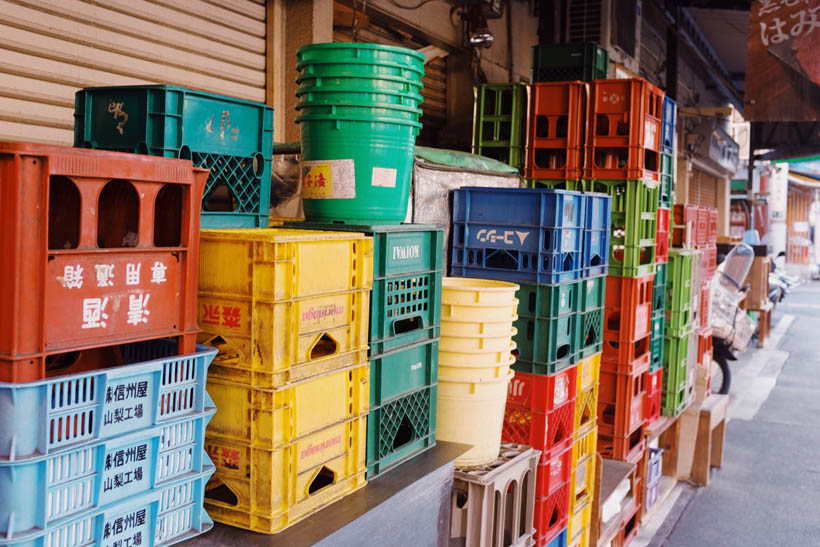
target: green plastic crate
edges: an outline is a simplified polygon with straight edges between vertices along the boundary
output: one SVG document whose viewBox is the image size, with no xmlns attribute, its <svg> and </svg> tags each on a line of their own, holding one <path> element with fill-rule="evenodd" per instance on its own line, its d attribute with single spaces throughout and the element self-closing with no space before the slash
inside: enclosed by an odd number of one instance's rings
<svg viewBox="0 0 820 547">
<path fill-rule="evenodd" d="M 522 168 L 524 161 L 523 149 L 525 145 L 527 100 L 526 85 L 518 83 L 507 83 L 505 84 L 486 84 L 476 87 L 476 107 L 474 123 L 474 138 L 473 147 L 476 154 L 496 159 L 517 168 Z"/>
<path fill-rule="evenodd" d="M 371 357 L 416 343 L 437 339 L 440 335 L 443 252 L 444 231 L 433 225 L 413 224 L 387 225 L 349 225 L 300 222 L 287 222 L 285 227 L 330 231 L 359 232 L 374 238 L 373 285 L 370 302 L 369 341 L 369 353 Z"/>
<path fill-rule="evenodd" d="M 579 315 L 578 325 L 580 329 L 579 336 L 579 350 L 578 359 L 582 359 L 598 353 L 602 351 L 603 341 L 604 311 L 603 307 L 598 309 L 584 312 Z"/>
<path fill-rule="evenodd" d="M 605 307 L 606 275 L 583 279 L 581 283 L 583 288 L 582 292 L 581 307 L 581 312 L 588 312 Z"/>
<path fill-rule="evenodd" d="M 660 182 L 659 191 L 658 206 L 661 207 L 671 208 L 674 201 L 675 177 L 673 155 L 662 153 L 661 156 Z"/>
<path fill-rule="evenodd" d="M 609 61 L 609 55 L 607 50 L 596 43 L 540 44 L 532 47 L 531 56 L 532 82 L 551 81 L 572 81 L 579 80 L 585 82 L 596 79 L 602 79 L 607 77 Z"/>
<path fill-rule="evenodd" d="M 369 408 L 375 408 L 409 393 L 437 383 L 438 375 L 438 363 L 439 341 L 419 343 L 377 356 L 370 359 L 370 395 Z"/>
<path fill-rule="evenodd" d="M 550 285 L 540 285 L 524 283 L 519 283 L 520 289 L 515 293 L 518 300 L 518 308 L 517 312 L 520 317 L 533 317 L 541 319 L 548 319 L 578 312 L 581 308 L 584 285 L 584 281 L 574 281 L 565 283 Z"/>
<path fill-rule="evenodd" d="M 436 439 L 435 433 L 436 419 L 437 385 L 432 385 L 400 397 L 370 410 L 367 419 L 367 480 L 370 480 L 435 445 Z"/>
<path fill-rule="evenodd" d="M 696 322 L 693 316 L 692 310 L 673 311 L 665 310 L 665 333 L 669 336 L 683 336 L 691 330 L 693 329 Z"/>
<path fill-rule="evenodd" d="M 663 390 L 669 392 L 675 392 L 686 389 L 686 376 L 688 360 L 689 342 L 690 336 L 689 334 L 682 336 L 664 336 L 663 358 L 664 378 Z"/>
<path fill-rule="evenodd" d="M 525 179 L 525 187 L 539 189 L 539 188 L 546 189 L 563 190 L 578 191 L 583 191 L 583 185 L 581 181 L 576 179 L 554 180 L 530 179 Z"/>
<path fill-rule="evenodd" d="M 687 405 L 686 397 L 687 393 L 686 389 L 678 392 L 662 392 L 661 397 L 661 415 L 666 416 L 675 417 L 681 414 Z"/>
<path fill-rule="evenodd" d="M 657 233 L 657 209 L 659 189 L 657 183 L 638 179 L 616 181 L 600 180 L 584 180 L 584 187 L 586 191 L 605 193 L 611 196 L 611 229 L 609 271 L 611 275 L 632 277 L 653 273 L 655 262 L 655 248 Z"/>
<path fill-rule="evenodd" d="M 667 311 L 683 311 L 691 309 L 692 295 L 693 251 L 676 248 L 669 249 L 669 258 L 667 268 L 667 296 L 666 307 Z"/>
<path fill-rule="evenodd" d="M 556 318 L 546 319 L 520 315 L 513 325 L 518 331 L 514 338 L 518 359 L 512 369 L 523 372 L 537 374 L 551 374 L 573 364 L 577 358 L 579 347 L 579 335 L 578 322 L 580 315 L 576 313 L 571 313 Z"/>
<path fill-rule="evenodd" d="M 663 334 L 656 336 L 652 336 L 650 340 L 650 352 L 651 356 L 649 372 L 655 372 L 663 366 L 663 360 L 664 338 Z"/>
<path fill-rule="evenodd" d="M 653 314 L 664 310 L 667 296 L 666 291 L 667 264 L 656 264 L 655 275 L 653 282 L 653 303 L 652 310 Z"/>
<path fill-rule="evenodd" d="M 74 146 L 193 160 L 194 166 L 209 169 L 210 173 L 203 196 L 201 228 L 228 228 L 267 227 L 269 216 L 273 143 L 273 109 L 264 104 L 167 85 L 128 86 L 87 88 L 77 92 L 75 98 Z"/>
</svg>

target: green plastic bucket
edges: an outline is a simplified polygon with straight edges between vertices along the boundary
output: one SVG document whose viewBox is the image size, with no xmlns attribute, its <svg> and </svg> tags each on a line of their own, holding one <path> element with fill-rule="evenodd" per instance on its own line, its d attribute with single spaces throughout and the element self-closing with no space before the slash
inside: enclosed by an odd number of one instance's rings
<svg viewBox="0 0 820 547">
<path fill-rule="evenodd" d="M 297 52 L 297 69 L 304 64 L 333 62 L 343 64 L 354 62 L 393 63 L 415 69 L 422 74 L 425 61 L 424 55 L 416 51 L 397 46 L 391 46 L 369 43 L 353 43 L 327 42 L 329 43 L 312 44 L 301 47 Z"/>
<path fill-rule="evenodd" d="M 391 91 L 365 92 L 349 86 L 334 88 L 324 87 L 310 87 L 304 86 L 297 91 L 296 95 L 303 103 L 316 105 L 321 104 L 352 105 L 370 106 L 375 104 L 398 105 L 416 108 L 423 102 L 423 97 L 417 93 L 408 93 Z"/>
<path fill-rule="evenodd" d="M 297 120 L 301 122 L 302 155 L 301 168 L 303 202 L 306 220 L 329 223 L 361 224 L 368 222 L 401 223 L 406 216 L 416 137 L 421 124 L 324 118 L 317 116 L 304 116 Z"/>
<path fill-rule="evenodd" d="M 301 177 L 306 219 L 311 221 L 328 223 L 337 222 L 348 224 L 401 223 L 406 217 L 416 138 L 421 127 L 421 80 L 424 70 L 424 55 L 404 48 L 371 44 L 332 43 L 305 46 L 299 50 L 297 67 L 300 72 L 296 123 L 301 123 Z"/>
</svg>

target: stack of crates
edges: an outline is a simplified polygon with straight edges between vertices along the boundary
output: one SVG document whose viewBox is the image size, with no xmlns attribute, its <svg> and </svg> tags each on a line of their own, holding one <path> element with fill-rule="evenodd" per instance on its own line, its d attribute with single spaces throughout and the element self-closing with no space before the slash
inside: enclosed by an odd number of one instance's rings
<svg viewBox="0 0 820 547">
<path fill-rule="evenodd" d="M 663 357 L 663 365 L 662 414 L 666 416 L 678 416 L 687 406 L 688 360 L 691 337 L 696 337 L 695 322 L 695 312 L 693 308 L 693 296 L 696 292 L 692 285 L 695 266 L 701 264 L 695 250 L 674 248 L 670 249 L 667 271 L 666 312 Z"/>
<path fill-rule="evenodd" d="M 610 197 L 604 195 L 542 189 L 464 188 L 454 191 L 452 275 L 487 278 L 520 283 L 515 339 L 517 360 L 513 365 L 516 375 L 510 384 L 502 434 L 503 441 L 528 445 L 541 452 L 537 476 L 535 510 L 536 545 L 547 545 L 566 534 L 571 517 L 575 523 L 576 539 L 586 541 L 591 508 L 590 504 L 594 465 L 597 376 L 602 340 L 608 254 Z M 576 446 L 575 433 L 577 421 L 581 420 L 583 442 Z M 576 404 L 583 406 L 576 416 Z M 575 469 L 579 478 L 572 483 Z M 581 514 L 570 513 L 571 506 Z"/>
<path fill-rule="evenodd" d="M 216 351 L 195 344 L 196 271 L 199 242 L 199 205 L 208 172 L 194 168 L 189 161 L 17 143 L 0 143 L 0 204 L 2 227 L 0 280 L 0 424 L 0 535 L 5 543 L 16 545 L 168 545 L 208 531 L 213 523 L 203 509 L 203 487 L 215 470 L 204 449 L 205 428 L 215 409 L 205 390 L 207 369 Z"/>
<path fill-rule="evenodd" d="M 475 87 L 473 153 L 495 159 L 518 169 L 523 168 L 526 139 L 527 85 L 519 83 L 504 83 L 500 84 L 486 84 Z"/>
<path fill-rule="evenodd" d="M 276 533 L 365 485 L 366 435 L 370 393 L 370 367 L 367 357 L 369 318 L 368 309 L 373 278 L 373 239 L 358 233 L 281 229 L 203 230 L 201 235 L 198 315 L 202 341 L 218 348 L 207 386 L 218 410 L 207 430 L 206 447 L 217 469 L 205 492 L 205 503 L 211 516 L 219 522 L 264 533 Z"/>
<path fill-rule="evenodd" d="M 436 408 L 443 262 L 443 230 L 430 225 L 414 224 L 361 226 L 336 224 L 326 225 L 293 221 L 286 226 L 297 228 L 338 230 L 362 233 L 374 239 L 373 288 L 371 292 L 369 330 L 370 393 L 367 438 L 367 480 L 371 479 L 435 445 Z"/>
</svg>

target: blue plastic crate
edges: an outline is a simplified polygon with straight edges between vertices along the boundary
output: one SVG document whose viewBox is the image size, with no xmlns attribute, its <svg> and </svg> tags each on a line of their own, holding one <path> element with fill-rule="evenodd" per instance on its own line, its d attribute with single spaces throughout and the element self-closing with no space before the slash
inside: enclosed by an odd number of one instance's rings
<svg viewBox="0 0 820 547">
<path fill-rule="evenodd" d="M 210 173 L 203 196 L 201 228 L 267 227 L 270 203 L 271 173 L 273 147 L 273 109 L 265 104 L 167 85 L 140 85 L 88 88 L 78 91 L 75 98 L 75 118 L 74 147 L 93 148 L 193 160 L 194 166 L 209 169 Z"/>
<path fill-rule="evenodd" d="M 453 245 L 451 275 L 461 277 L 471 277 L 540 284 L 551 284 L 580 279 L 582 274 L 581 252 L 540 254 L 500 249 L 482 249 L 460 248 Z"/>
<path fill-rule="evenodd" d="M 565 528 L 548 543 L 544 547 L 567 547 L 567 529 Z"/>
<path fill-rule="evenodd" d="M 611 220 L 611 196 L 600 193 L 586 193 L 585 198 L 585 227 L 583 251 L 583 277 L 587 278 L 608 274 Z"/>
<path fill-rule="evenodd" d="M 197 353 L 176 357 L 176 341 L 156 340 L 120 346 L 119 350 L 126 364 L 102 370 L 27 383 L 0 383 L 0 462 L 17 462 L 52 454 L 204 412 L 208 399 L 205 390 L 207 369 L 217 353 L 216 349 L 206 346 L 197 346 Z M 136 416 L 137 407 L 142 415 Z"/>
<path fill-rule="evenodd" d="M 563 190 L 539 189 L 479 187 L 463 187 L 453 191 L 453 222 L 464 223 L 485 224 L 504 227 L 539 228 L 582 228 L 584 224 L 584 195 L 579 192 Z"/>
<path fill-rule="evenodd" d="M 661 149 L 662 153 L 674 154 L 674 145 L 676 129 L 677 105 L 675 101 L 665 95 L 663 103 L 662 120 Z"/>
<path fill-rule="evenodd" d="M 58 454 L 21 462 L 0 462 L 0 536 L 14 535 L 16 531 L 53 528 L 88 511 L 99 509 L 116 503 L 126 498 L 150 492 L 172 482 L 193 477 L 207 469 L 211 463 L 204 449 L 205 427 L 216 410 L 206 394 L 207 410 L 192 418 L 183 419 Z"/>
<path fill-rule="evenodd" d="M 192 538 L 213 528 L 213 522 L 203 508 L 204 495 L 206 484 L 215 468 L 209 463 L 206 469 L 195 477 L 168 484 L 163 487 L 138 496 L 130 497 L 101 509 L 85 512 L 57 525 L 44 529 L 34 529 L 24 530 L 0 537 L 0 546 L 19 547 L 84 547 L 88 546 L 115 547 L 155 547 L 172 545 Z"/>
</svg>

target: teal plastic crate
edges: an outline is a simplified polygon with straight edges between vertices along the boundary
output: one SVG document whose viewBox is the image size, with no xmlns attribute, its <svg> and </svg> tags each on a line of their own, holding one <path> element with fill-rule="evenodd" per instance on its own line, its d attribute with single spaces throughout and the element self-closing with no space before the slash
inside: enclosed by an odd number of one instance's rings
<svg viewBox="0 0 820 547">
<path fill-rule="evenodd" d="M 660 182 L 658 204 L 659 207 L 671 208 L 674 201 L 675 176 L 674 167 L 674 160 L 672 155 L 663 153 L 661 155 Z"/>
<path fill-rule="evenodd" d="M 639 179 L 614 181 L 606 180 L 584 180 L 585 191 L 604 193 L 611 197 L 611 226 L 609 274 L 623 277 L 636 277 L 654 272 L 657 225 L 658 183 Z"/>
<path fill-rule="evenodd" d="M 582 280 L 582 288 L 581 311 L 586 312 L 592 311 L 601 308 L 605 307 L 606 281 L 606 275 L 595 277 Z"/>
<path fill-rule="evenodd" d="M 476 154 L 496 159 L 517 168 L 522 168 L 524 161 L 524 149 L 526 134 L 525 123 L 527 94 L 526 85 L 518 83 L 506 83 L 504 84 L 485 84 L 476 87 L 476 108 L 474 124 L 474 150 Z"/>
<path fill-rule="evenodd" d="M 537 374 L 551 374 L 567 366 L 571 366 L 577 358 L 579 347 L 579 333 L 578 322 L 581 316 L 575 312 L 557 317 L 548 319 L 520 315 L 514 323 L 517 332 L 513 339 L 515 341 L 518 361 L 513 365 L 513 369 L 522 372 Z"/>
<path fill-rule="evenodd" d="M 417 390 L 425 388 L 437 383 L 438 375 L 438 363 L 439 341 L 422 342 L 380 355 L 370 360 L 370 395 L 369 408 L 375 408 Z"/>
<path fill-rule="evenodd" d="M 541 44 L 532 47 L 531 59 L 532 77 L 532 82 L 553 81 L 570 81 L 579 80 L 585 82 L 596 79 L 602 79 L 607 77 L 609 61 L 609 55 L 607 50 L 596 43 L 588 42 L 586 43 Z"/>
<path fill-rule="evenodd" d="M 585 286 L 583 281 L 574 281 L 558 284 L 545 285 L 545 284 L 538 285 L 526 283 L 519 283 L 520 289 L 515 293 L 518 300 L 518 315 L 532 317 L 548 319 L 578 312 L 581 308 L 582 292 Z"/>
<path fill-rule="evenodd" d="M 435 445 L 437 385 L 432 385 L 413 392 L 369 410 L 367 421 L 367 480 L 370 480 Z"/>
<path fill-rule="evenodd" d="M 652 310 L 653 314 L 664 310 L 667 296 L 666 291 L 666 287 L 667 271 L 668 265 L 664 263 L 656 265 L 655 274 L 653 281 L 653 301 Z"/>
<path fill-rule="evenodd" d="M 370 306 L 370 321 L 369 356 L 373 357 L 413 344 L 437 339 L 440 335 L 443 252 L 444 231 L 433 225 L 413 224 L 387 225 L 350 225 L 297 222 L 286 222 L 285 227 L 318 230 L 356 232 L 365 234 L 374 238 L 374 267 Z"/>
<path fill-rule="evenodd" d="M 663 360 L 664 338 L 662 334 L 659 336 L 652 336 L 650 342 L 650 365 L 649 372 L 655 372 L 663 366 Z"/>
<path fill-rule="evenodd" d="M 667 268 L 667 280 L 666 287 L 667 291 L 666 309 L 673 312 L 690 310 L 692 303 L 692 281 L 694 253 L 692 251 L 678 248 L 673 248 L 669 250 L 669 258 Z"/>
<path fill-rule="evenodd" d="M 604 309 L 600 308 L 595 310 L 583 312 L 579 316 L 578 324 L 580 329 L 579 338 L 579 350 L 578 359 L 582 359 L 598 353 L 602 351 L 603 341 Z"/>
<path fill-rule="evenodd" d="M 264 104 L 167 85 L 129 86 L 87 88 L 77 92 L 75 99 L 74 147 L 93 148 L 192 160 L 194 166 L 209 169 L 210 173 L 203 197 L 202 228 L 267 227 L 270 203 L 271 171 L 273 144 L 273 109 Z"/>
</svg>

